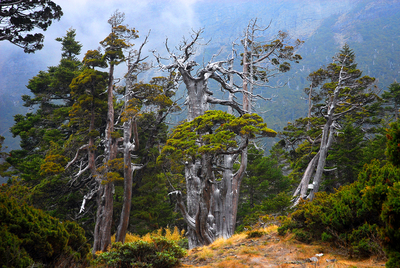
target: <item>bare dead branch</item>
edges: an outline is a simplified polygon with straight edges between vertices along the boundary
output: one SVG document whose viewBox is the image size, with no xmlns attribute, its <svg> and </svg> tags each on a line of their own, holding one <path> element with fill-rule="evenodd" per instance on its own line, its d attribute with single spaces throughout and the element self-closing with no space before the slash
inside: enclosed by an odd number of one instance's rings
<svg viewBox="0 0 400 268">
<path fill-rule="evenodd" d="M 229 106 L 233 108 L 241 115 L 245 114 L 246 113 L 237 102 L 228 100 L 224 100 L 215 98 L 211 96 L 207 96 L 207 101 L 212 104 L 221 104 L 219 105 Z"/>
<path fill-rule="evenodd" d="M 87 144 L 83 145 L 78 149 L 74 158 L 69 162 L 68 163 L 65 168 L 65 170 L 69 168 L 77 159 L 80 152 L 80 151 L 85 150 L 89 148 L 89 146 L 90 145 Z"/>
</svg>

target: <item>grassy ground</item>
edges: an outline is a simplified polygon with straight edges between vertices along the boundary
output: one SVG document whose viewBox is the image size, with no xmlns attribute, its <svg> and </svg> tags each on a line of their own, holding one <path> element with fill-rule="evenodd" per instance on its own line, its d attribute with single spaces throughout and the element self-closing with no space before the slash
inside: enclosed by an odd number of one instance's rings
<svg viewBox="0 0 400 268">
<path fill-rule="evenodd" d="M 340 250 L 333 248 L 328 244 L 321 243 L 308 245 L 296 241 L 291 234 L 281 238 L 277 233 L 277 226 L 271 226 L 266 228 L 258 230 L 258 234 L 249 232 L 235 235 L 229 239 L 218 239 L 211 245 L 190 250 L 187 257 L 183 259 L 181 267 L 201 267 L 206 268 L 210 267 L 231 268 L 262 267 L 317 267 L 342 268 L 353 267 L 368 267 L 372 268 L 385 266 L 385 260 L 380 260 L 375 257 L 368 259 L 361 260 L 355 259 L 350 259 L 342 254 Z M 313 256 L 318 261 L 310 261 Z M 315 255 L 321 253 L 324 255 L 318 257 Z M 254 237 L 249 237 L 253 234 Z"/>
</svg>

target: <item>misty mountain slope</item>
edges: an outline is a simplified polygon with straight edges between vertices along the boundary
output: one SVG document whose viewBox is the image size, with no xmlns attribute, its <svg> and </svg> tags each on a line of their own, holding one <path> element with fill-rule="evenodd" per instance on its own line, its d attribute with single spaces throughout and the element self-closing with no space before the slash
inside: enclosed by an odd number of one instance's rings
<svg viewBox="0 0 400 268">
<path fill-rule="evenodd" d="M 367 75 L 377 77 L 377 85 L 383 90 L 398 78 L 400 67 L 400 37 L 399 33 L 400 27 L 400 1 L 377 1 L 370 0 L 366 1 L 293 1 L 272 2 L 267 5 L 262 1 L 247 1 L 235 2 L 235 9 L 224 8 L 223 4 L 215 4 L 215 9 L 199 8 L 199 13 L 204 15 L 204 39 L 211 38 L 211 42 L 204 52 L 210 57 L 224 46 L 224 52 L 228 52 L 230 48 L 228 44 L 240 36 L 250 19 L 257 17 L 261 23 L 269 23 L 268 17 L 272 18 L 268 33 L 275 34 L 280 30 L 288 31 L 295 38 L 299 38 L 305 42 L 298 52 L 303 58 L 300 64 L 292 65 L 292 71 L 282 76 L 279 81 L 289 81 L 286 87 L 275 89 L 262 88 L 257 91 L 266 97 L 275 96 L 272 102 L 260 101 L 256 107 L 258 111 L 270 127 L 276 130 L 281 130 L 289 122 L 306 115 L 307 102 L 303 98 L 303 88 L 308 86 L 307 78 L 308 74 L 331 62 L 333 56 L 346 42 L 355 52 L 358 66 Z M 269 149 L 279 138 L 264 140 Z"/>
<path fill-rule="evenodd" d="M 400 0 L 348 0 L 342 1 L 328 0 L 324 1 L 320 0 L 299 1 L 295 0 L 273 1 L 250 0 L 244 1 L 213 1 L 203 0 L 194 2 L 192 18 L 204 29 L 203 40 L 211 42 L 206 46 L 201 46 L 197 58 L 198 62 L 208 61 L 214 53 L 221 51 L 221 57 L 226 57 L 230 50 L 232 41 L 238 42 L 250 19 L 258 18 L 261 25 L 266 26 L 271 22 L 267 38 L 272 38 L 279 30 L 288 31 L 292 38 L 299 38 L 305 42 L 298 52 L 303 58 L 299 65 L 292 65 L 293 70 L 279 79 L 286 82 L 290 77 L 288 85 L 277 89 L 255 89 L 266 97 L 276 96 L 273 102 L 261 102 L 257 104 L 256 111 L 260 112 L 269 126 L 280 131 L 287 122 L 306 115 L 306 101 L 302 100 L 302 89 L 308 86 L 306 79 L 309 73 L 329 63 L 332 57 L 344 43 L 348 43 L 355 52 L 359 68 L 366 74 L 378 78 L 380 88 L 384 89 L 398 77 L 400 69 L 400 15 Z M 0 133 L 6 137 L 6 145 L 15 148 L 15 143 L 11 146 L 11 139 L 8 130 L 13 122 L 12 114 L 21 113 L 20 95 L 29 93 L 25 86 L 29 80 L 41 70 L 47 70 L 46 58 L 33 57 L 15 49 L 5 49 L 0 43 L 0 88 L 1 109 L 7 109 L 7 112 L 2 112 L 0 118 Z M 183 36 L 189 37 L 190 32 L 182 32 L 177 28 L 174 32 L 176 36 L 168 36 L 171 43 L 181 41 Z M 164 2 L 160 5 L 152 1 L 152 12 L 159 12 L 159 9 L 172 5 L 173 1 Z M 158 51 L 165 54 L 165 36 L 156 41 Z M 175 22 L 166 21 L 166 28 Z M 149 18 L 151 14 L 143 14 L 144 18 Z M 176 121 L 185 117 L 177 115 Z M 127 14 L 129 18 L 129 10 L 123 10 Z M 149 24 L 148 29 L 155 27 Z M 7 94 L 7 98 L 1 97 Z"/>
</svg>

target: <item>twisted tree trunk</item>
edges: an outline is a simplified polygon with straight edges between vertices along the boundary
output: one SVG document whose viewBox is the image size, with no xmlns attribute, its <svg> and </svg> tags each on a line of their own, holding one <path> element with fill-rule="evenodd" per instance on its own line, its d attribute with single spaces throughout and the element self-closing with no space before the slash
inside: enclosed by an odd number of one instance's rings
<svg viewBox="0 0 400 268">
<path fill-rule="evenodd" d="M 116 139 L 111 136 L 114 131 L 114 121 L 113 90 L 114 76 L 113 78 L 114 64 L 111 64 L 109 73 L 108 96 L 108 105 L 107 124 L 105 136 L 105 170 L 99 178 L 99 189 L 97 201 L 97 208 L 96 221 L 94 235 L 93 254 L 97 251 L 106 251 L 111 242 L 111 232 L 113 209 L 113 198 L 114 186 L 113 182 L 107 181 L 107 174 L 109 170 L 108 166 L 111 161 L 116 158 L 117 150 Z"/>
<path fill-rule="evenodd" d="M 139 146 L 138 142 L 139 142 L 137 135 L 137 129 L 135 132 L 135 137 L 133 143 L 131 141 L 132 131 L 133 127 L 137 128 L 135 118 L 127 116 L 126 120 L 123 124 L 123 144 L 124 166 L 124 186 L 123 205 L 121 213 L 120 220 L 117 230 L 116 237 L 116 241 L 124 243 L 128 226 L 129 221 L 129 217 L 131 206 L 132 194 L 133 178 L 133 174 L 131 158 L 131 151 L 133 151 Z M 126 81 L 127 81 L 125 93 L 125 111 L 127 111 L 130 104 L 131 96 L 130 91 L 132 87 L 133 77 L 129 76 Z"/>
</svg>

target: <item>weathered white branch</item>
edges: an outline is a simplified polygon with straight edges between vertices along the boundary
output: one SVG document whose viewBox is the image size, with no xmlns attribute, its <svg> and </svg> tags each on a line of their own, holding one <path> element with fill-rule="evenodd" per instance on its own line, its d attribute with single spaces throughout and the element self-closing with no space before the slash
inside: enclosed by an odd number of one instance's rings
<svg viewBox="0 0 400 268">
<path fill-rule="evenodd" d="M 240 106 L 237 102 L 228 100 L 224 100 L 215 98 L 211 96 L 207 96 L 207 102 L 213 104 L 217 104 L 227 106 L 229 106 L 233 108 L 241 115 L 245 114 L 245 112 Z"/>
<path fill-rule="evenodd" d="M 95 188 L 97 189 L 92 189 L 90 193 L 86 194 L 83 199 L 82 204 L 80 209 L 79 214 L 83 212 L 84 212 L 85 208 L 86 200 L 90 200 L 94 195 L 96 193 L 99 191 L 99 188 Z"/>
<path fill-rule="evenodd" d="M 77 178 L 87 170 L 89 169 L 89 165 L 86 165 L 84 169 L 81 169 L 81 166 L 79 171 L 75 176 L 75 178 Z"/>
<path fill-rule="evenodd" d="M 65 168 L 66 169 L 67 169 L 76 161 L 81 150 L 88 149 L 89 145 L 88 144 L 84 144 L 86 145 L 83 145 L 78 149 L 74 158 L 69 162 L 68 163 Z"/>
<path fill-rule="evenodd" d="M 324 168 L 324 172 L 329 172 L 334 171 L 338 169 L 337 167 L 329 169 Z"/>
<path fill-rule="evenodd" d="M 301 181 L 299 185 L 295 191 L 293 195 L 293 201 L 292 199 L 293 204 L 292 207 L 295 207 L 299 202 L 300 198 L 305 198 L 307 193 L 309 182 L 313 173 L 314 170 L 318 162 L 320 152 L 318 152 L 312 159 L 309 163 L 304 173 Z"/>
</svg>

